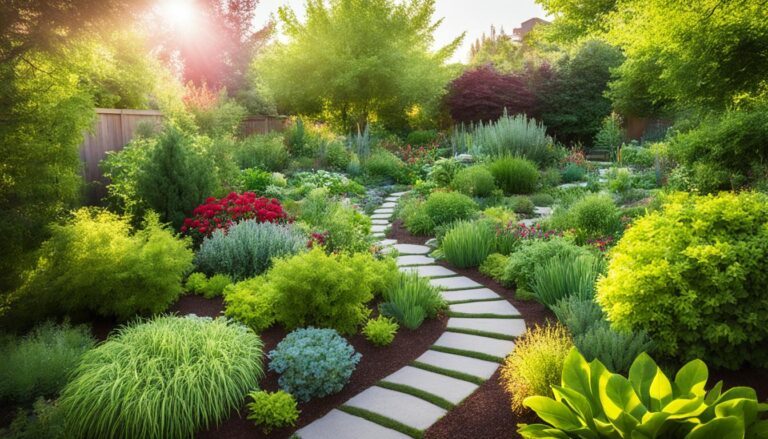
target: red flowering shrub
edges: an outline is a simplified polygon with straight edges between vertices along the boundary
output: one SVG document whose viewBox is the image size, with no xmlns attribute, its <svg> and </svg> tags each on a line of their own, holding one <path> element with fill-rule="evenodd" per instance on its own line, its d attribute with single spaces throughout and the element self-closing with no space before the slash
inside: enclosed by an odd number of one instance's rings
<svg viewBox="0 0 768 439">
<path fill-rule="evenodd" d="M 279 201 L 273 198 L 259 197 L 253 192 L 245 192 L 241 194 L 233 192 L 220 199 L 211 196 L 201 205 L 194 209 L 193 217 L 184 219 L 184 224 L 181 228 L 181 233 L 186 233 L 196 238 L 201 238 L 209 236 L 217 229 L 227 230 L 230 225 L 243 220 L 255 219 L 259 222 L 279 222 L 284 221 L 288 218 Z"/>
<path fill-rule="evenodd" d="M 524 77 L 516 74 L 506 74 L 496 71 L 493 67 L 486 66 L 466 71 L 449 85 L 449 91 L 446 97 L 446 104 L 453 121 L 466 123 L 482 121 L 494 121 L 503 115 L 505 108 L 511 116 L 522 113 L 530 115 L 534 113 L 537 105 L 536 97 L 529 88 Z"/>
</svg>

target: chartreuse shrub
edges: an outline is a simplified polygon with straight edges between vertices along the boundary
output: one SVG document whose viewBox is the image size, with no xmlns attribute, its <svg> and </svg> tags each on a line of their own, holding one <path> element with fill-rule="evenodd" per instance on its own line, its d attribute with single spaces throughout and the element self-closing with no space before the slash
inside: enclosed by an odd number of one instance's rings
<svg viewBox="0 0 768 439">
<path fill-rule="evenodd" d="M 384 316 L 380 316 L 375 319 L 370 319 L 366 324 L 363 330 L 363 333 L 370 342 L 377 346 L 385 346 L 391 344 L 394 339 L 399 326 L 393 319 Z"/>
<path fill-rule="evenodd" d="M 264 276 L 260 276 L 237 283 L 224 290 L 225 315 L 234 319 L 248 326 L 258 333 L 270 327 L 275 323 L 276 317 L 274 307 L 276 295 Z"/>
<path fill-rule="evenodd" d="M 189 247 L 189 241 L 177 239 L 172 232 L 161 225 L 156 215 L 147 215 L 141 230 L 133 231 L 127 219 L 103 210 L 93 209 L 81 209 L 73 213 L 73 218 L 64 225 L 53 225 L 51 238 L 42 245 L 36 267 L 26 275 L 25 283 L 15 294 L 19 301 L 18 308 L 21 313 L 34 313 L 36 318 L 63 313 L 77 314 L 91 311 L 101 315 L 127 319 L 138 313 L 154 313 L 163 311 L 182 294 L 182 278 L 192 267 L 193 254 Z"/>
<path fill-rule="evenodd" d="M 574 348 L 568 355 L 563 366 L 561 384 L 551 386 L 555 399 L 545 396 L 533 396 L 526 398 L 524 405 L 534 410 L 546 424 L 519 424 L 518 432 L 525 438 L 562 438 L 573 437 L 596 438 L 645 438 L 668 437 L 692 439 L 705 439 L 722 437 L 747 438 L 767 437 L 768 421 L 760 419 L 768 409 L 768 405 L 758 403 L 756 392 L 749 387 L 736 387 L 723 392 L 723 383 L 719 382 L 709 391 L 704 390 L 708 379 L 708 369 L 704 362 L 697 359 L 685 364 L 670 381 L 649 355 L 641 353 L 630 367 L 628 377 L 611 373 L 597 360 L 588 363 Z"/>
<path fill-rule="evenodd" d="M 574 229 L 578 237 L 582 239 L 594 239 L 612 235 L 620 230 L 621 226 L 620 217 L 620 211 L 613 201 L 608 195 L 588 195 L 574 203 L 563 217 L 553 217 L 553 226 L 559 229 Z"/>
<path fill-rule="evenodd" d="M 607 275 L 598 281 L 597 300 L 616 329 L 646 331 L 656 343 L 657 352 L 680 359 L 701 358 L 718 367 L 736 368 L 745 363 L 768 366 L 768 352 L 764 348 L 768 335 L 768 302 L 764 299 L 768 286 L 768 271 L 765 266 L 768 255 L 768 195 L 746 192 L 741 194 L 725 193 L 715 196 L 698 196 L 681 193 L 668 195 L 662 208 L 637 219 L 612 251 Z"/>
<path fill-rule="evenodd" d="M 456 174 L 451 182 L 451 188 L 461 193 L 469 196 L 484 197 L 491 195 L 496 186 L 493 175 L 485 166 L 475 165 L 461 170 Z"/>
<path fill-rule="evenodd" d="M 560 257 L 566 260 L 592 254 L 586 249 L 578 246 L 562 238 L 553 238 L 549 240 L 534 239 L 521 241 L 520 248 L 509 256 L 502 280 L 506 285 L 516 285 L 518 290 L 529 288 L 533 281 L 536 269 L 556 257 Z"/>
<path fill-rule="evenodd" d="M 560 325 L 537 327 L 530 329 L 516 341 L 514 351 L 506 358 L 501 370 L 501 380 L 504 388 L 511 397 L 512 410 L 519 413 L 523 411 L 523 402 L 527 397 L 535 395 L 543 396 L 552 395 L 551 386 L 558 383 L 563 370 L 563 366 L 565 359 L 573 345 L 570 335 L 566 329 Z"/>
<path fill-rule="evenodd" d="M 216 297 L 221 296 L 225 288 L 232 284 L 232 280 L 229 276 L 222 274 L 217 274 L 207 278 L 204 273 L 197 272 L 190 274 L 186 281 L 185 286 L 187 292 L 203 295 L 205 298 L 210 299 Z"/>
<path fill-rule="evenodd" d="M 445 259 L 455 266 L 460 268 L 477 267 L 484 261 L 493 250 L 496 236 L 491 224 L 485 221 L 461 221 L 454 224 L 451 229 L 447 232 L 442 241 L 440 249 Z"/>
<path fill-rule="evenodd" d="M 537 301 L 550 308 L 559 301 L 570 296 L 574 296 L 584 299 L 591 299 L 594 295 L 595 283 L 602 270 L 602 261 L 593 255 L 583 255 L 575 257 L 567 253 L 556 255 L 541 265 L 535 267 L 532 280 L 529 287 Z"/>
<path fill-rule="evenodd" d="M 296 401 L 292 395 L 286 392 L 280 390 L 276 392 L 256 391 L 250 393 L 249 396 L 252 400 L 247 406 L 249 413 L 247 418 L 255 423 L 266 434 L 270 434 L 271 430 L 290 426 L 294 426 L 299 416 L 300 411 L 298 410 Z"/>
<path fill-rule="evenodd" d="M 216 424 L 240 406 L 250 390 L 255 389 L 262 374 L 262 342 L 250 329 L 222 318 L 213 318 L 164 316 L 121 328 L 104 343 L 86 353 L 61 394 L 59 404 L 65 415 L 67 437 L 87 437 L 110 438 L 139 437 L 189 438 L 201 428 Z"/>
<path fill-rule="evenodd" d="M 70 373 L 78 364 L 83 354 L 94 346 L 95 341 L 90 334 L 89 328 L 82 326 L 73 327 L 66 323 L 59 325 L 45 323 L 35 328 L 27 335 L 21 338 L 9 337 L 0 342 L 0 401 L 18 403 L 31 402 L 37 398 L 56 395 L 65 384 Z"/>
<path fill-rule="evenodd" d="M 383 315 L 394 318 L 401 325 L 409 329 L 417 329 L 426 318 L 434 318 L 446 306 L 439 289 L 431 285 L 427 279 L 419 276 L 414 272 L 398 273 L 397 279 L 384 292 L 383 297 L 384 301 L 380 306 L 380 310 Z"/>
<path fill-rule="evenodd" d="M 326 237 L 324 244 L 328 251 L 366 251 L 370 245 L 369 237 L 371 226 L 371 221 L 369 217 L 356 210 L 352 205 L 345 201 L 340 201 L 330 196 L 328 190 L 324 188 L 311 190 L 305 199 L 301 201 L 299 208 L 299 219 L 314 231 L 324 233 Z"/>
<path fill-rule="evenodd" d="M 337 393 L 346 385 L 362 356 L 342 337 L 332 329 L 319 329 L 310 327 L 296 330 L 287 335 L 268 356 L 270 360 L 269 369 L 281 375 L 278 380 L 280 388 L 296 397 L 300 402 Z"/>
<path fill-rule="evenodd" d="M 397 270 L 393 259 L 377 260 L 369 253 L 341 254 L 328 254 L 319 246 L 308 252 L 288 258 L 276 259 L 273 267 L 265 276 L 266 284 L 264 288 L 270 289 L 274 295 L 274 308 L 276 320 L 290 329 L 311 325 L 335 329 L 344 334 L 354 334 L 358 326 L 365 322 L 370 311 L 366 305 L 375 295 L 386 290 L 396 276 Z M 233 302 L 233 296 L 228 296 L 228 303 Z"/>
<path fill-rule="evenodd" d="M 211 236 L 204 239 L 195 257 L 195 264 L 199 270 L 209 275 L 218 274 L 226 274 L 237 280 L 246 279 L 261 274 L 271 266 L 273 258 L 296 254 L 306 249 L 307 243 L 307 235 L 292 224 L 278 224 L 270 222 L 261 223 L 254 220 L 247 220 L 231 226 L 227 231 L 219 229 L 215 230 Z"/>
<path fill-rule="evenodd" d="M 489 165 L 491 173 L 495 179 L 498 186 L 507 194 L 528 194 L 535 191 L 539 178 L 539 172 L 535 164 L 529 160 L 523 158 L 513 157 L 503 157 L 495 160 Z"/>
</svg>

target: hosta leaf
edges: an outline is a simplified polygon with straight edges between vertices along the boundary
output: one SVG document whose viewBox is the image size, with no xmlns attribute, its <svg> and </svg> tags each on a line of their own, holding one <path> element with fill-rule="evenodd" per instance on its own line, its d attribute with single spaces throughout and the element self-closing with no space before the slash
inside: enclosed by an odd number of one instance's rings
<svg viewBox="0 0 768 439">
<path fill-rule="evenodd" d="M 758 410 L 757 401 L 741 398 L 742 399 L 737 399 L 726 401 L 715 406 L 715 413 L 717 418 L 731 416 L 738 417 L 744 420 L 744 425 L 749 425 L 756 421 Z"/>
<path fill-rule="evenodd" d="M 672 401 L 661 410 L 669 415 L 669 419 L 682 419 L 697 416 L 703 412 L 708 407 L 704 404 L 702 396 L 697 398 L 687 399 L 677 399 Z"/>
<path fill-rule="evenodd" d="M 590 404 L 586 397 L 575 390 L 558 386 L 552 386 L 552 390 L 555 396 L 558 400 L 567 404 L 581 419 L 587 426 L 594 429 L 594 425 L 593 416 Z"/>
<path fill-rule="evenodd" d="M 647 412 L 643 417 L 640 424 L 636 427 L 638 431 L 651 438 L 656 438 L 660 432 L 670 415 L 664 412 L 654 412 L 656 413 Z"/>
<path fill-rule="evenodd" d="M 604 412 L 613 425 L 621 432 L 624 437 L 628 436 L 635 426 L 639 423 L 638 419 L 642 417 L 647 411 L 638 398 L 630 382 L 625 378 L 617 374 L 613 374 L 601 384 L 600 399 Z"/>
<path fill-rule="evenodd" d="M 657 373 L 658 366 L 647 353 L 641 353 L 634 361 L 630 368 L 628 377 L 636 393 L 643 404 L 647 407 L 651 407 L 650 394 L 650 388 L 654 378 Z"/>
<path fill-rule="evenodd" d="M 677 392 L 677 397 L 684 397 L 688 394 L 692 394 L 695 396 L 705 396 L 705 387 L 708 377 L 708 370 L 706 364 L 702 361 L 697 359 L 688 363 L 681 368 L 676 375 L 674 381 Z"/>
<path fill-rule="evenodd" d="M 557 429 L 547 425 L 541 424 L 519 424 L 518 433 L 520 433 L 523 438 L 531 438 L 535 439 L 539 438 L 554 439 L 569 439 L 569 436 L 565 433 Z"/>
<path fill-rule="evenodd" d="M 718 381 L 715 385 L 707 394 L 705 398 L 705 403 L 708 405 L 714 405 L 715 403 L 720 397 L 723 385 L 723 381 Z"/>
<path fill-rule="evenodd" d="M 661 369 L 657 367 L 656 373 L 653 378 L 649 391 L 650 400 L 651 404 L 649 408 L 652 411 L 659 411 L 675 398 L 673 398 L 672 386 L 668 378 L 664 374 Z"/>
<path fill-rule="evenodd" d="M 722 418 L 717 418 L 693 428 L 690 433 L 686 435 L 684 439 L 743 439 L 745 434 L 743 421 L 737 417 L 726 417 Z"/>
<path fill-rule="evenodd" d="M 555 427 L 565 431 L 569 431 L 579 429 L 583 427 L 582 423 L 579 419 L 565 404 L 543 396 L 532 396 L 525 399 L 524 405 L 534 410 L 541 419 Z"/>
<path fill-rule="evenodd" d="M 561 381 L 562 387 L 571 389 L 583 395 L 588 399 L 592 392 L 590 383 L 591 375 L 591 367 L 575 347 L 571 349 L 564 361 Z M 597 410 L 597 407 L 593 405 L 593 412 Z"/>
<path fill-rule="evenodd" d="M 768 420 L 764 420 L 751 424 L 753 425 L 749 426 L 746 434 L 746 439 L 762 439 L 768 437 Z"/>
</svg>

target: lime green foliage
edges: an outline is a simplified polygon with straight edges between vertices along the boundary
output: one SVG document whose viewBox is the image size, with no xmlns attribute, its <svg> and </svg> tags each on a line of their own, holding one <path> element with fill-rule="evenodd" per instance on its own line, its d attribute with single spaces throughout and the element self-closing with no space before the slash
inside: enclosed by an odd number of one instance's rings
<svg viewBox="0 0 768 439">
<path fill-rule="evenodd" d="M 20 410 L 7 429 L 0 429 L 0 436 L 4 439 L 64 439 L 64 422 L 63 413 L 54 402 L 48 401 L 43 398 L 40 398 L 34 402 L 31 415 L 24 410 Z"/>
<path fill-rule="evenodd" d="M 622 128 L 622 120 L 617 114 L 613 113 L 610 115 L 605 117 L 602 122 L 600 129 L 595 136 L 594 143 L 595 148 L 611 151 L 610 152 L 615 155 L 623 143 L 626 134 Z"/>
<path fill-rule="evenodd" d="M 90 128 L 94 120 L 93 97 L 81 86 L 72 57 L 80 55 L 76 49 L 59 55 L 47 54 L 32 50 L 22 50 L 23 57 L 5 59 L 0 72 L 0 113 L 4 115 L 0 128 L 0 182 L 0 233 L 3 237 L 3 250 L 0 254 L 0 291 L 6 293 L 19 285 L 21 273 L 35 261 L 30 255 L 47 237 L 47 225 L 57 219 L 62 212 L 79 201 L 82 185 L 82 166 L 77 151 L 83 139 L 83 133 Z M 6 39 L 3 45 L 10 48 L 13 43 Z M 3 299 L 0 295 L 0 313 Z M 8 12 L 17 17 L 24 15 Z"/>
<path fill-rule="evenodd" d="M 339 392 L 345 386 L 363 355 L 356 353 L 352 346 L 333 329 L 319 329 L 311 327 L 295 330 L 287 335 L 268 355 L 270 360 L 269 368 L 281 375 L 278 381 L 281 389 L 295 396 L 298 400 L 306 402 L 313 398 L 326 396 Z"/>
<path fill-rule="evenodd" d="M 245 191 L 254 192 L 261 195 L 269 185 L 272 184 L 272 173 L 256 168 L 244 169 L 240 174 L 240 187 Z"/>
<path fill-rule="evenodd" d="M 537 163 L 543 165 L 551 161 L 554 155 L 554 149 L 552 145 L 552 140 L 546 133 L 546 127 L 542 124 L 521 114 L 510 116 L 505 111 L 504 115 L 496 121 L 476 126 L 472 134 L 474 154 L 493 157 L 515 156 L 524 157 Z"/>
<path fill-rule="evenodd" d="M 451 188 L 466 195 L 476 197 L 485 197 L 490 195 L 496 187 L 493 175 L 485 166 L 480 165 L 476 165 L 461 170 L 456 174 L 451 183 Z"/>
<path fill-rule="evenodd" d="M 222 274 L 213 275 L 209 280 L 204 273 L 197 272 L 189 275 L 185 284 L 186 291 L 197 294 L 202 294 L 206 299 L 211 299 L 215 297 L 221 296 L 226 287 L 232 284 L 232 280 L 229 276 Z"/>
<path fill-rule="evenodd" d="M 570 183 L 575 182 L 582 181 L 586 179 L 586 169 L 578 165 L 573 163 L 569 163 L 563 170 L 561 179 L 563 183 Z"/>
<path fill-rule="evenodd" d="M 512 284 L 517 286 L 518 290 L 527 288 L 533 281 L 536 268 L 541 266 L 556 257 L 561 257 L 565 259 L 573 259 L 585 255 L 590 255 L 589 251 L 570 242 L 562 238 L 554 238 L 546 241 L 540 240 L 524 240 L 519 250 L 509 256 L 508 262 L 505 268 L 503 280 L 507 285 Z"/>
<path fill-rule="evenodd" d="M 545 396 L 552 396 L 551 386 L 558 383 L 563 370 L 564 361 L 573 345 L 571 338 L 566 329 L 560 325 L 537 327 L 530 329 L 515 342 L 515 349 L 506 359 L 501 369 L 501 380 L 504 388 L 511 397 L 511 405 L 513 411 L 520 413 L 524 410 L 523 403 L 526 398 L 534 395 Z"/>
<path fill-rule="evenodd" d="M 506 194 L 528 194 L 535 191 L 539 178 L 539 172 L 535 164 L 531 161 L 523 158 L 511 157 L 503 157 L 495 160 L 489 165 L 490 170 L 498 185 Z"/>
<path fill-rule="evenodd" d="M 187 240 L 180 240 L 160 224 L 156 215 L 147 215 L 143 229 L 133 232 L 126 218 L 99 209 L 81 209 L 73 213 L 73 219 L 64 225 L 57 225 L 52 228 L 52 238 L 43 244 L 37 266 L 27 274 L 24 285 L 16 292 L 22 312 L 34 311 L 36 319 L 44 315 L 92 311 L 100 315 L 128 319 L 138 313 L 154 313 L 163 311 L 182 294 L 182 278 L 192 267 L 193 254 Z"/>
<path fill-rule="evenodd" d="M 768 195 L 746 192 L 741 194 L 723 193 L 717 196 L 697 196 L 681 193 L 669 195 L 661 209 L 636 220 L 612 251 L 607 276 L 598 282 L 597 299 L 615 328 L 647 331 L 656 343 L 659 353 L 680 359 L 701 358 L 714 365 L 735 368 L 746 362 L 758 365 L 768 365 L 768 354 L 762 347 L 768 339 L 768 328 L 764 323 L 768 315 L 768 306 L 764 298 L 768 283 L 764 262 L 768 256 Z"/>
<path fill-rule="evenodd" d="M 626 193 L 632 189 L 632 172 L 627 168 L 612 168 L 608 174 L 608 181 L 607 186 L 610 191 L 620 193 Z"/>
<path fill-rule="evenodd" d="M 326 249 L 330 251 L 366 251 L 370 245 L 369 237 L 371 222 L 369 217 L 359 212 L 347 201 L 341 201 L 329 196 L 328 190 L 320 188 L 311 191 L 299 206 L 299 217 L 300 221 L 309 225 L 313 231 L 327 233 L 325 244 Z"/>
<path fill-rule="evenodd" d="M 420 277 L 414 271 L 405 273 L 398 273 L 397 279 L 384 292 L 383 297 L 384 301 L 380 306 L 381 314 L 395 319 L 401 325 L 409 329 L 416 329 L 421 325 L 425 318 L 434 318 L 446 305 L 438 288 L 432 286 L 428 279 Z"/>
<path fill-rule="evenodd" d="M 189 438 L 202 427 L 215 425 L 240 406 L 250 390 L 255 388 L 262 375 L 262 343 L 258 336 L 245 327 L 220 318 L 213 320 L 208 318 L 163 316 L 153 320 L 120 328 L 109 340 L 87 353 L 62 392 L 59 404 L 65 414 L 68 437 L 97 437 L 101 438 L 140 437 Z"/>
<path fill-rule="evenodd" d="M 595 283 L 602 270 L 603 264 L 599 258 L 589 255 L 583 255 L 575 258 L 567 254 L 558 254 L 541 265 L 536 267 L 529 287 L 537 301 L 551 308 L 559 301 L 569 296 L 574 296 L 584 299 L 591 299 L 594 295 Z"/>
<path fill-rule="evenodd" d="M 371 154 L 363 163 L 363 169 L 366 175 L 373 178 L 383 179 L 392 182 L 400 182 L 403 177 L 404 167 L 404 163 L 396 156 L 390 152 L 382 149 L 378 149 Z"/>
<path fill-rule="evenodd" d="M 94 346 L 95 340 L 91 337 L 89 328 L 85 326 L 72 327 L 67 322 L 60 326 L 49 323 L 45 323 L 35 328 L 23 338 L 9 337 L 0 341 L 0 357 L 4 359 L 0 364 L 0 401 L 9 402 L 31 402 L 37 398 L 56 395 L 66 382 L 69 374 L 78 364 L 83 354 Z"/>
<path fill-rule="evenodd" d="M 307 243 L 307 235 L 293 224 L 279 224 L 268 222 L 260 223 L 253 220 L 247 220 L 235 224 L 226 231 L 219 229 L 215 230 L 211 236 L 204 239 L 195 257 L 195 264 L 199 270 L 208 274 L 226 274 L 237 280 L 241 280 L 261 274 L 271 266 L 273 258 L 296 254 L 306 249 Z"/>
<path fill-rule="evenodd" d="M 375 294 L 383 292 L 393 280 L 397 271 L 393 259 L 375 260 L 372 255 L 364 253 L 327 255 L 322 248 L 317 247 L 307 252 L 290 258 L 276 259 L 273 267 L 265 276 L 266 284 L 263 288 L 272 289 L 274 296 L 274 308 L 276 319 L 290 329 L 312 325 L 335 329 L 344 334 L 351 334 L 356 332 L 358 326 L 366 320 L 370 311 L 365 305 L 373 299 Z"/>
<path fill-rule="evenodd" d="M 398 213 L 398 217 L 403 220 L 405 227 L 411 234 L 419 236 L 425 236 L 430 234 L 433 230 L 435 226 L 434 222 L 428 215 L 424 206 L 424 199 L 412 197 L 400 201 Z"/>
<path fill-rule="evenodd" d="M 509 259 L 506 255 L 499 253 L 493 253 L 488 256 L 479 267 L 480 272 L 487 275 L 496 280 L 501 282 L 504 275 L 505 268 Z"/>
<path fill-rule="evenodd" d="M 457 173 L 463 169 L 464 165 L 454 158 L 441 158 L 434 162 L 428 175 L 428 179 L 436 184 L 440 187 L 446 187 L 450 185 Z"/>
<path fill-rule="evenodd" d="M 588 363 L 574 348 L 566 357 L 562 373 L 561 385 L 552 385 L 555 400 L 544 396 L 533 396 L 526 399 L 523 405 L 534 410 L 546 424 L 520 425 L 518 431 L 524 438 L 606 437 L 683 437 L 687 439 L 702 439 L 718 437 L 763 437 L 768 430 L 768 420 L 759 420 L 763 413 L 768 412 L 768 406 L 759 403 L 755 391 L 747 387 L 736 387 L 722 392 L 723 382 L 717 383 L 708 393 L 705 389 L 708 377 L 707 365 L 701 360 L 693 360 L 682 367 L 671 382 L 648 354 L 640 354 L 630 368 L 628 377 L 611 373 L 597 360 Z"/>
<path fill-rule="evenodd" d="M 236 161 L 241 169 L 253 168 L 255 167 L 275 172 L 281 172 L 287 168 L 290 157 L 284 142 L 283 134 L 279 133 L 271 133 L 264 135 L 254 135 L 237 142 L 234 157 Z"/>
<path fill-rule="evenodd" d="M 552 219 L 552 226 L 562 230 L 573 229 L 580 240 L 600 238 L 615 234 L 621 230 L 620 211 L 613 201 L 609 196 L 596 194 L 588 195 L 574 203 L 567 212 L 556 212 Z"/>
<path fill-rule="evenodd" d="M 530 215 L 534 213 L 535 206 L 531 199 L 525 196 L 514 196 L 506 199 L 505 204 L 509 206 L 515 213 L 521 214 Z"/>
<path fill-rule="evenodd" d="M 393 319 L 382 316 L 380 316 L 375 319 L 370 319 L 366 324 L 363 330 L 363 333 L 370 342 L 377 346 L 385 346 L 391 344 L 394 339 L 399 326 Z"/>
<path fill-rule="evenodd" d="M 435 192 L 429 196 L 423 206 L 427 215 L 431 218 L 435 225 L 447 224 L 455 221 L 468 219 L 475 214 L 478 209 L 477 204 L 470 198 L 465 195 L 454 192 Z"/>
<path fill-rule="evenodd" d="M 517 219 L 514 211 L 503 206 L 495 206 L 484 209 L 482 213 L 483 217 L 487 219 L 497 226 L 501 227 L 505 227 L 511 223 L 515 223 Z"/>
<path fill-rule="evenodd" d="M 495 238 L 495 232 L 491 225 L 486 221 L 475 221 L 473 222 L 461 221 L 454 224 L 442 240 L 440 248 L 446 260 L 456 267 L 462 268 L 477 267 L 484 261 L 493 250 Z"/>
<path fill-rule="evenodd" d="M 275 294 L 263 276 L 241 281 L 224 290 L 225 315 L 234 319 L 248 326 L 258 333 L 272 326 L 276 319 L 274 307 L 275 301 Z"/>
<path fill-rule="evenodd" d="M 250 393 L 249 396 L 252 400 L 247 406 L 249 412 L 248 419 L 255 422 L 261 429 L 264 434 L 269 434 L 272 430 L 290 426 L 294 426 L 299 416 L 300 411 L 298 410 L 296 401 L 291 394 L 280 390 L 276 392 L 256 391 Z"/>
<path fill-rule="evenodd" d="M 256 66 L 267 87 L 272 91 L 278 104 L 292 113 L 322 116 L 347 133 L 363 129 L 373 119 L 389 128 L 404 128 L 416 112 L 418 120 L 437 113 L 444 88 L 454 74 L 446 62 L 461 42 L 461 36 L 444 47 L 434 47 L 434 1 L 405 2 L 377 1 L 364 3 L 350 2 L 314 3 L 307 10 L 303 20 L 289 7 L 279 8 L 278 15 L 280 27 L 286 37 L 285 42 L 271 47 L 257 59 Z"/>
<path fill-rule="evenodd" d="M 534 204 L 534 206 L 547 207 L 553 205 L 555 201 L 553 196 L 547 193 L 537 193 L 533 194 L 529 197 Z"/>
</svg>

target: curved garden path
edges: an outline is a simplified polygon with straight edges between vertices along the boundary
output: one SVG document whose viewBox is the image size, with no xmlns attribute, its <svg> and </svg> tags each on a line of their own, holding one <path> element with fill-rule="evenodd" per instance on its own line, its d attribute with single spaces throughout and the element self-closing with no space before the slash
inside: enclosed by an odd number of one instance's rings
<svg viewBox="0 0 768 439">
<path fill-rule="evenodd" d="M 492 376 L 504 358 L 514 347 L 514 338 L 525 332 L 525 323 L 520 314 L 508 301 L 481 284 L 436 264 L 434 259 L 427 256 L 431 249 L 425 245 L 398 244 L 396 240 L 385 239 L 379 243 L 388 251 L 398 250 L 397 263 L 401 271 L 414 271 L 442 289 L 442 295 L 449 304 L 447 329 L 432 346 L 413 362 L 353 397 L 344 404 L 297 431 L 295 436 L 305 439 L 397 439 L 422 438 L 423 432 L 476 390 L 483 382 Z M 388 228 L 398 199 L 405 193 L 392 193 L 372 216 L 374 236 L 383 238 Z"/>
</svg>

